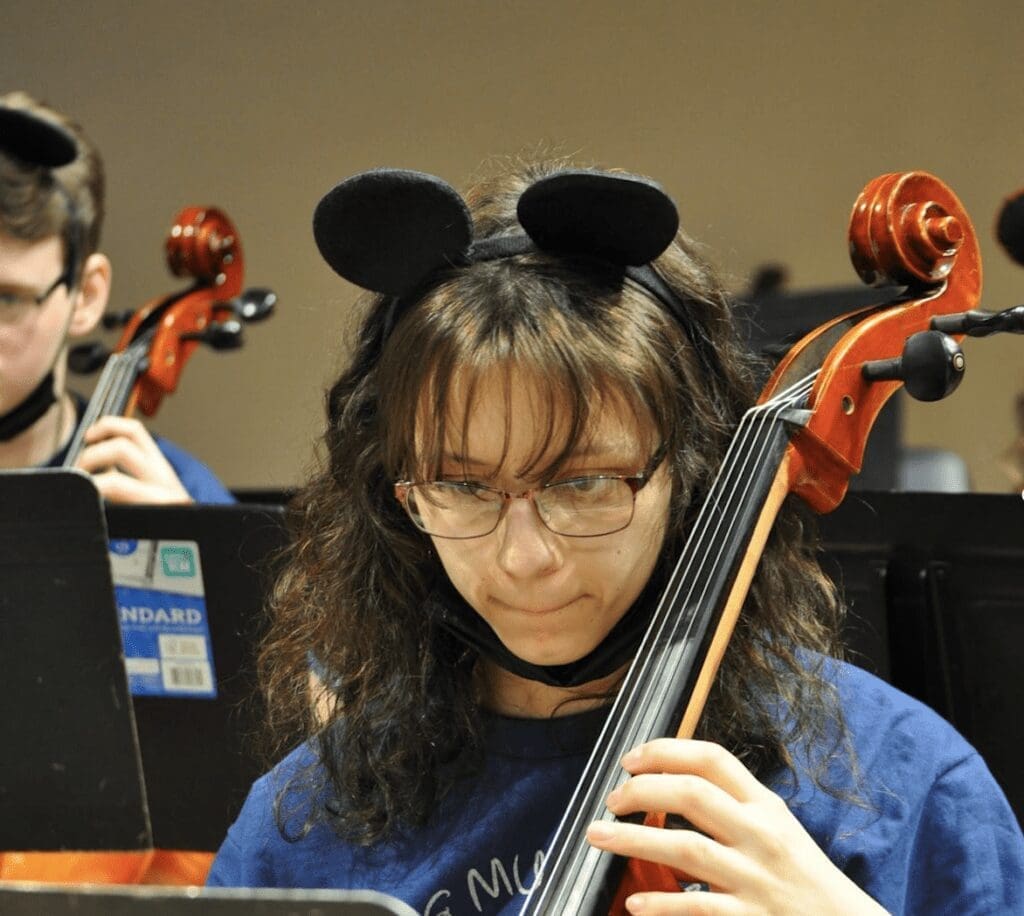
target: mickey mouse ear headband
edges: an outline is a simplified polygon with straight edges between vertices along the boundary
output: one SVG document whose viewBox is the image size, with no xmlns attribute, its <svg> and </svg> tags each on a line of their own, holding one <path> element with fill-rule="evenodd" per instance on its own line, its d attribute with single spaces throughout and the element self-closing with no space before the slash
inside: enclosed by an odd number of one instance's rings
<svg viewBox="0 0 1024 916">
<path fill-rule="evenodd" d="M 57 125 L 22 109 L 12 108 L 0 105 L 0 149 L 30 165 L 54 168 L 69 164 L 77 157 L 77 146 L 74 139 L 64 130 Z"/>
<path fill-rule="evenodd" d="M 49 169 L 59 168 L 74 161 L 78 155 L 78 147 L 74 138 L 62 127 L 29 111 L 0 105 L 0 150 L 27 165 Z M 53 177 L 54 186 L 62 197 L 68 212 L 68 227 L 65 238 L 67 248 L 64 281 L 70 291 L 76 276 L 81 249 L 81 229 L 76 208 L 73 199 L 61 182 Z"/>
<path fill-rule="evenodd" d="M 669 247 L 679 226 L 678 212 L 671 198 L 654 182 L 637 176 L 581 170 L 563 170 L 540 179 L 524 190 L 517 204 L 517 217 L 524 232 L 474 240 L 472 217 L 464 200 L 450 185 L 435 176 L 408 170 L 378 169 L 354 175 L 338 184 L 319 201 L 313 217 L 314 238 L 323 258 L 339 275 L 363 288 L 397 298 L 384 334 L 392 328 L 401 300 L 419 290 L 441 270 L 538 250 L 551 254 L 595 259 L 617 268 L 665 304 L 700 351 L 704 336 L 678 298 L 649 264 Z"/>
</svg>

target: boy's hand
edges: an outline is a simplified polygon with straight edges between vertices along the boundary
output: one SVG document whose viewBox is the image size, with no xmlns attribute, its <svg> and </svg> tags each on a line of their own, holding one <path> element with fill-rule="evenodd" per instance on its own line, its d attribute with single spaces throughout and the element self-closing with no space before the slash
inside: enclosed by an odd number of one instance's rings
<svg viewBox="0 0 1024 916">
<path fill-rule="evenodd" d="M 149 431 L 137 419 L 114 416 L 104 416 L 85 433 L 85 446 L 74 466 L 91 474 L 100 494 L 109 502 L 139 504 L 157 504 L 188 503 L 192 501 L 173 469 L 159 449 Z"/>
</svg>

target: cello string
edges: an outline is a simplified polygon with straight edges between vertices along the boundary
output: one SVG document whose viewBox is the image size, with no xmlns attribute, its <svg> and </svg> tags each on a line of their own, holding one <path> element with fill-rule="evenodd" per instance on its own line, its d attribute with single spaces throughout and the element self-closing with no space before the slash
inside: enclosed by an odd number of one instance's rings
<svg viewBox="0 0 1024 916">
<path fill-rule="evenodd" d="M 120 360 L 120 354 L 114 353 L 108 358 L 95 388 L 93 396 L 88 403 L 81 419 L 77 425 L 62 466 L 67 467 L 73 466 L 82 449 L 85 431 L 98 419 L 97 397 L 96 392 L 99 392 L 99 400 L 103 401 L 112 383 L 112 379 L 118 370 L 118 364 Z"/>
<path fill-rule="evenodd" d="M 779 413 L 791 406 L 793 400 L 775 400 L 750 413 L 746 434 L 741 439 L 740 452 L 744 460 L 731 462 L 728 473 L 709 495 L 709 511 L 716 513 L 716 524 L 704 532 L 705 536 L 695 544 L 686 568 L 679 578 L 669 607 L 692 606 L 700 607 L 705 602 L 715 574 L 722 567 L 722 558 L 732 539 L 739 522 L 737 506 L 749 503 L 752 480 L 750 465 L 756 471 L 763 463 L 775 432 Z M 698 614 L 681 617 L 678 613 L 667 612 L 660 622 L 658 639 L 673 643 L 690 636 L 693 628 L 702 617 Z M 647 694 L 651 694 L 660 682 L 660 676 L 644 678 Z M 663 667 L 670 663 L 663 653 L 653 652 L 653 656 Z M 679 604 L 679 595 L 688 581 L 690 586 L 682 605 Z M 802 397 L 807 386 L 797 385 L 793 394 Z M 698 586 L 702 586 L 699 596 L 694 600 Z M 744 486 L 737 486 L 737 478 Z M 717 543 L 717 555 L 713 555 Z"/>
<path fill-rule="evenodd" d="M 139 373 L 139 369 L 148 351 L 148 341 L 139 340 L 131 345 L 131 359 L 126 361 L 126 366 L 116 391 L 112 391 L 110 402 L 107 406 L 107 414 L 120 414 L 128 402 L 131 390 L 134 386 Z"/>
<path fill-rule="evenodd" d="M 751 433 L 755 444 L 759 443 L 759 450 L 755 458 L 752 449 L 748 451 L 743 465 L 736 470 L 736 474 L 741 478 L 742 490 L 734 484 L 724 489 L 727 503 L 719 509 L 720 522 L 715 535 L 720 532 L 723 521 L 730 525 L 723 539 L 719 539 L 719 552 L 712 562 L 712 567 L 721 563 L 723 554 L 738 523 L 735 507 L 738 498 L 740 505 L 748 503 L 753 482 L 752 477 L 747 468 L 752 459 L 754 471 L 762 465 L 771 443 L 771 437 L 775 430 L 781 413 L 793 406 L 791 401 L 780 402 L 776 406 L 773 400 L 774 406 L 761 412 L 758 416 L 758 424 Z M 699 603 L 705 599 L 711 580 L 711 575 L 703 574 L 703 563 L 709 559 L 709 555 L 705 550 L 702 560 L 702 564 L 694 573 L 694 585 L 687 597 L 687 603 L 693 598 L 693 589 L 697 583 L 703 583 L 703 589 L 698 599 Z M 803 394 L 802 386 L 796 393 Z M 678 631 L 674 629 L 673 636 L 677 635 Z M 680 623 L 676 617 L 675 622 Z"/>
<path fill-rule="evenodd" d="M 127 396 L 138 375 L 138 368 L 147 351 L 148 341 L 143 339 L 133 343 L 123 351 L 111 354 L 108 359 L 76 430 L 62 466 L 71 467 L 76 462 L 83 448 L 85 432 L 101 417 L 111 414 L 119 414 L 127 402 Z"/>
<path fill-rule="evenodd" d="M 665 633 L 663 627 L 673 621 L 661 614 L 662 610 L 678 603 L 679 594 L 688 577 L 700 573 L 700 569 L 694 570 L 694 564 L 700 555 L 707 552 L 706 542 L 714 539 L 720 531 L 724 519 L 728 518 L 722 505 L 722 494 L 736 489 L 732 479 L 743 474 L 751 458 L 750 442 L 762 432 L 769 412 L 774 408 L 789 408 L 793 399 L 804 396 L 811 383 L 810 378 L 797 383 L 772 400 L 749 410 L 742 420 L 717 477 L 692 526 L 697 537 L 686 544 L 666 587 L 656 616 L 664 617 L 660 621 L 662 629 L 653 632 L 649 631 L 650 640 L 645 638 L 642 647 L 651 648 L 645 643 L 664 639 Z M 708 515 L 717 514 L 717 520 L 713 525 L 708 523 Z M 651 654 L 644 654 L 645 662 L 651 659 Z M 742 464 L 737 456 L 743 456 Z"/>
<path fill-rule="evenodd" d="M 671 609 L 680 607 L 679 595 L 690 582 L 684 605 L 690 607 L 698 583 L 704 583 L 698 603 L 704 600 L 712 578 L 704 569 L 717 541 L 719 548 L 713 563 L 720 564 L 722 553 L 737 523 L 735 507 L 737 493 L 745 501 L 749 495 L 750 481 L 748 467 L 752 462 L 758 466 L 771 442 L 764 434 L 770 420 L 776 420 L 778 412 L 791 406 L 790 400 L 776 399 L 751 410 L 740 424 L 743 428 L 737 438 L 737 454 L 743 459 L 734 458 L 722 467 L 727 472 L 716 481 L 694 526 L 700 533 L 698 539 L 683 551 L 689 562 L 681 571 L 682 557 L 671 579 L 660 607 L 651 645 L 646 645 L 645 659 L 654 664 L 667 665 L 670 661 L 661 653 L 650 651 L 654 646 L 676 641 L 679 637 L 681 625 L 686 624 L 685 637 L 700 618 L 697 614 L 681 618 Z M 644 693 L 652 694 L 661 682 L 660 670 L 652 677 L 645 664 L 641 669 L 642 678 L 637 702 L 647 705 Z M 742 492 L 736 485 L 735 478 L 742 478 L 747 474 L 747 486 Z M 802 395 L 807 386 L 798 384 L 794 388 L 795 394 Z M 705 524 L 708 514 L 716 514 L 715 525 Z M 623 721 L 635 722 L 637 718 L 626 716 Z M 723 543 L 722 525 L 730 525 L 725 532 Z M 755 447 L 760 444 L 755 457 Z"/>
</svg>

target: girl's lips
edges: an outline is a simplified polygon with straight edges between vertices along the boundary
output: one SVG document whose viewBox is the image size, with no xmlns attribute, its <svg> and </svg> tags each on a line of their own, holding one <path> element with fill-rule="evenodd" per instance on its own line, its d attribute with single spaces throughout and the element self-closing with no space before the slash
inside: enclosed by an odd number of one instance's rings
<svg viewBox="0 0 1024 916">
<path fill-rule="evenodd" d="M 511 604 L 498 599 L 498 603 L 505 609 L 511 611 L 533 616 L 541 616 L 555 613 L 567 607 L 575 602 L 578 598 L 574 598 L 560 604 L 540 608 L 526 607 L 521 605 Z"/>
</svg>

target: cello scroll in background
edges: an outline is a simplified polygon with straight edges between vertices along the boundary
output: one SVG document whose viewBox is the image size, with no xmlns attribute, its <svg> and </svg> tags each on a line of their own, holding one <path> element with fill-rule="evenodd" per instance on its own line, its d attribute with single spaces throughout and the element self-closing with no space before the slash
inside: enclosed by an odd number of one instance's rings
<svg viewBox="0 0 1024 916">
<path fill-rule="evenodd" d="M 74 347 L 69 354 L 69 368 L 82 375 L 104 367 L 65 460 L 65 466 L 73 466 L 83 446 L 84 432 L 102 415 L 131 415 L 137 409 L 147 416 L 154 415 L 164 397 L 176 390 L 183 368 L 201 342 L 216 350 L 235 349 L 244 343 L 243 324 L 268 318 L 276 304 L 276 295 L 266 288 L 243 289 L 244 262 L 239 234 L 226 214 L 215 207 L 186 207 L 176 215 L 166 240 L 166 261 L 173 275 L 194 281 L 185 289 L 151 300 L 135 311 L 108 314 L 104 318 L 105 328 L 124 327 L 113 352 L 95 341 Z"/>
</svg>

